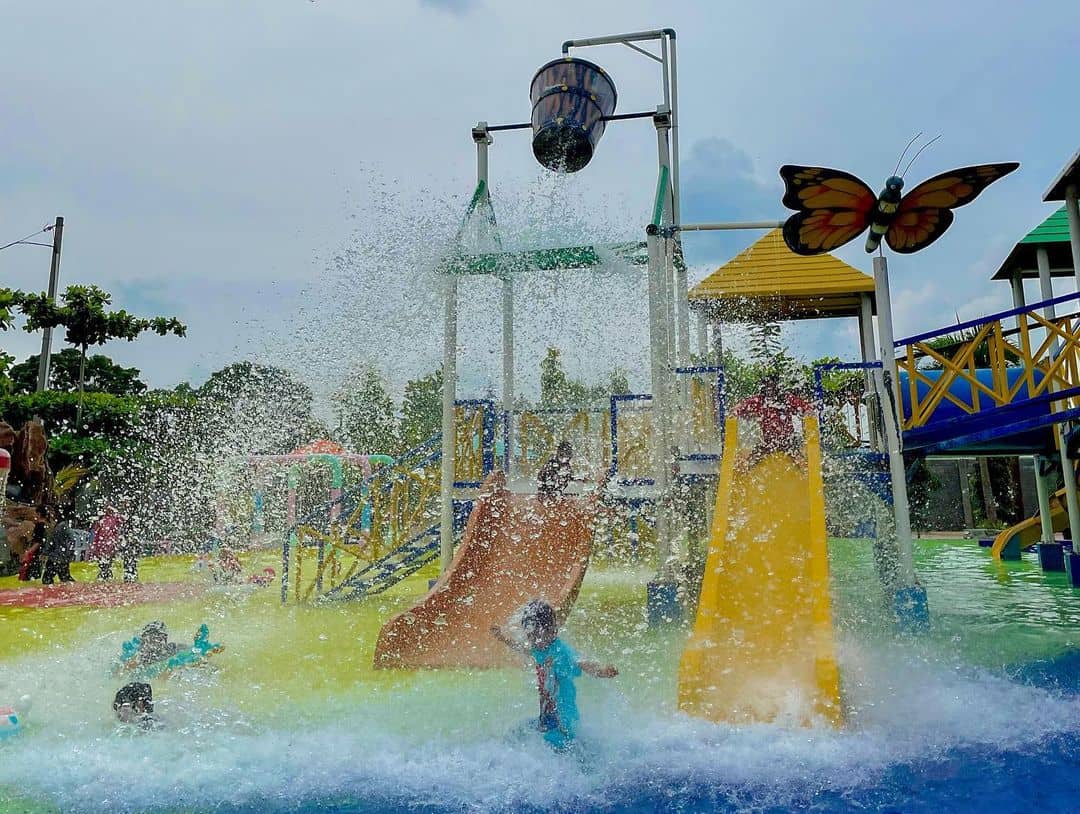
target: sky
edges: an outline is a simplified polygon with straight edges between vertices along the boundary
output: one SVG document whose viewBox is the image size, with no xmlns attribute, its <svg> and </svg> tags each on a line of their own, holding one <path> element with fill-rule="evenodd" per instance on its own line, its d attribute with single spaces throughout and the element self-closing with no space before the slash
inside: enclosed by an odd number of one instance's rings
<svg viewBox="0 0 1080 814">
<path fill-rule="evenodd" d="M 115 306 L 143 315 L 176 315 L 189 326 L 186 339 L 150 337 L 103 348 L 115 361 L 139 367 L 151 386 L 201 382 L 214 370 L 241 358 L 285 366 L 329 400 L 353 369 L 375 364 L 394 388 L 440 364 L 443 307 L 433 266 L 453 235 L 476 179 L 471 124 L 527 121 L 529 81 L 566 39 L 665 27 L 678 31 L 684 221 L 783 219 L 781 163 L 817 164 L 852 171 L 877 191 L 914 133 L 943 136 L 914 164 L 908 184 L 963 164 L 1016 160 L 1023 166 L 959 212 L 948 235 L 918 255 L 891 257 L 895 334 L 903 336 L 1005 308 L 1012 302 L 1007 285 L 988 281 L 1013 244 L 1055 209 L 1041 195 L 1077 147 L 1080 109 L 1073 101 L 1080 64 L 1080 7 L 1075 3 L 805 2 L 511 2 L 507 0 L 245 0 L 168 3 L 0 0 L 4 29 L 0 60 L 0 245 L 65 216 L 61 285 L 92 282 L 112 292 Z M 491 191 L 505 246 L 641 238 L 656 182 L 656 135 L 647 121 L 610 125 L 589 168 L 571 177 L 555 177 L 533 162 L 526 133 L 499 133 L 491 150 Z M 516 304 L 519 391 L 535 389 L 537 365 L 548 343 L 561 347 L 570 374 L 593 379 L 620 365 L 638 388 L 647 384 L 645 288 L 641 274 L 611 271 L 524 280 Z M 464 395 L 479 394 L 499 382 L 499 298 L 491 280 L 462 283 L 461 350 Z M 619 90 L 619 112 L 653 109 L 660 99 L 658 66 L 621 45 L 580 51 L 609 70 Z M 857 355 L 854 323 L 802 325 L 784 336 L 798 356 Z M 22 244 L 0 252 L 0 285 L 41 291 L 47 283 L 49 250 Z M 760 235 L 687 236 L 693 282 Z M 21 359 L 38 349 L 40 338 L 17 330 L 0 335 L 0 344 Z M 837 254 L 868 273 L 870 261 L 857 240 Z"/>
</svg>

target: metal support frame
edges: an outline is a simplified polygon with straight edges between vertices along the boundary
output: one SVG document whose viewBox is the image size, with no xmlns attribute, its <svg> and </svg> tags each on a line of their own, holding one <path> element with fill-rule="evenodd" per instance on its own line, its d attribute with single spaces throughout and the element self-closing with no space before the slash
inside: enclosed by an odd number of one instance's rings
<svg viewBox="0 0 1080 814">
<path fill-rule="evenodd" d="M 1074 464 L 1067 456 L 1065 422 L 1054 423 L 1054 435 L 1058 445 L 1066 498 L 1066 502 L 1070 529 L 1080 529 L 1080 498 L 1078 494 L 1076 478 L 1074 473 Z M 1036 254 L 1042 297 L 1047 303 L 1043 310 L 1044 319 L 1051 320 L 1056 319 L 1056 307 L 1054 303 L 1048 251 L 1043 247 L 1038 247 Z M 1059 340 L 1054 340 L 1052 356 L 1056 357 L 1061 348 Z M 1050 384 L 1050 392 L 1055 393 L 1060 389 L 1053 380 Z M 1052 533 L 1047 541 L 1054 540 Z M 1051 412 L 1055 409 L 1052 403 Z"/>
<path fill-rule="evenodd" d="M 681 219 L 678 76 L 676 32 L 669 28 L 564 41 L 562 48 L 563 54 L 569 54 L 570 49 L 617 44 L 623 45 L 660 63 L 662 72 L 661 82 L 663 97 L 663 107 L 658 109 L 658 116 L 663 110 L 667 115 L 664 151 L 671 154 L 661 158 L 661 163 L 670 167 L 670 224 L 678 224 Z M 691 358 L 687 271 L 684 264 L 676 263 L 672 271 L 674 295 L 671 299 L 672 313 L 676 328 L 676 341 L 675 356 L 678 366 L 690 366 Z M 659 57 L 633 44 L 634 42 L 659 41 L 661 52 Z M 666 144 L 670 131 L 670 147 Z M 681 246 L 674 252 L 681 254 Z M 673 236 L 678 241 L 677 231 Z"/>
<path fill-rule="evenodd" d="M 745 230 L 769 230 L 782 227 L 785 221 L 747 221 L 745 222 L 720 222 L 693 224 L 678 224 L 673 227 L 676 231 L 682 232 L 695 231 L 722 231 Z"/>
<path fill-rule="evenodd" d="M 652 116 L 658 132 L 658 156 L 667 199 L 661 211 L 669 214 L 651 225 L 648 239 L 649 261 L 650 339 L 656 429 L 652 454 L 662 507 L 669 505 L 674 383 L 675 359 L 679 359 L 684 367 L 690 363 L 689 314 L 685 265 L 673 263 L 678 237 L 669 226 L 678 223 L 680 215 L 676 31 L 671 28 L 565 41 L 561 50 L 567 55 L 570 49 L 620 43 L 662 64 L 663 103 Z M 447 274 L 444 363 L 442 484 L 443 488 L 441 550 L 444 571 L 452 557 L 454 414 L 456 390 L 456 330 L 457 326 L 456 277 Z M 503 410 L 506 416 L 513 416 L 513 290 L 510 276 L 503 278 L 502 298 Z M 487 146 L 492 143 L 491 132 L 527 128 L 527 123 L 490 126 L 482 121 L 471 132 L 477 147 L 477 183 L 488 184 Z M 658 511 L 662 572 L 667 573 L 670 545 L 666 508 Z M 658 40 L 661 50 L 660 57 L 632 43 Z M 512 419 L 504 432 L 508 461 L 512 459 Z M 637 113 L 607 117 L 609 121 L 642 118 L 645 114 Z M 662 224 L 670 229 L 662 235 L 654 228 Z"/>
<path fill-rule="evenodd" d="M 887 260 L 883 255 L 873 257 L 876 302 L 878 307 L 878 337 L 885 381 L 881 387 L 880 399 L 884 418 L 885 442 L 888 455 L 892 488 L 898 563 L 898 576 L 904 589 L 916 585 L 912 534 L 910 523 L 910 511 L 902 449 L 897 370 L 895 357 Z"/>
</svg>

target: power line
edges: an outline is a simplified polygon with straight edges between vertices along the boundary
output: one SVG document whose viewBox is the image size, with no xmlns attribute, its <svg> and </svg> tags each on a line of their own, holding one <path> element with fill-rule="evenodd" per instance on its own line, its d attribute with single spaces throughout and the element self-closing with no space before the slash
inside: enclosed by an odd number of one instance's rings
<svg viewBox="0 0 1080 814">
<path fill-rule="evenodd" d="M 15 241 L 13 241 L 0 247 L 0 251 L 1 251 L 15 245 L 29 242 L 33 245 L 49 246 L 52 244 L 36 243 L 29 241 L 29 238 L 34 237 L 40 234 L 53 230 L 55 224 L 50 224 L 42 229 L 28 235 Z"/>
</svg>

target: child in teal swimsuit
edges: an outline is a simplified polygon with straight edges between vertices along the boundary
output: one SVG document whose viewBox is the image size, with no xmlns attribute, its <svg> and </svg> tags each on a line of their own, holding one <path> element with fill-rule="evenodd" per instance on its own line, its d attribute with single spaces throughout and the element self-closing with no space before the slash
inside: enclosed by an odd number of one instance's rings
<svg viewBox="0 0 1080 814">
<path fill-rule="evenodd" d="M 583 673 L 602 678 L 612 678 L 619 673 L 613 665 L 601 665 L 595 662 L 580 660 L 573 648 L 559 638 L 556 614 L 551 605 L 541 600 L 533 600 L 522 610 L 521 621 L 526 640 L 524 645 L 505 634 L 499 626 L 492 627 L 492 634 L 510 648 L 529 655 L 535 664 L 540 705 L 540 714 L 536 723 L 545 740 L 558 750 L 566 749 L 574 738 L 579 715 L 577 707 L 574 679 Z"/>
</svg>

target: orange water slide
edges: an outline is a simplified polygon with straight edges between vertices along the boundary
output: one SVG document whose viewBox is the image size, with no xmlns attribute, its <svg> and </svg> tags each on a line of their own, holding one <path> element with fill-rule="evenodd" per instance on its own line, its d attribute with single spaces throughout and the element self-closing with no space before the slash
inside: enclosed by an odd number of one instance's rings
<svg viewBox="0 0 1080 814">
<path fill-rule="evenodd" d="M 500 473 L 495 473 L 484 483 L 451 566 L 415 606 L 389 620 L 380 632 L 375 649 L 375 666 L 382 668 L 498 667 L 516 664 L 518 659 L 491 635 L 490 626 L 505 624 L 518 608 L 533 599 L 544 599 L 555 608 L 561 621 L 569 613 L 586 571 L 591 549 L 595 500 L 561 497 L 545 499 L 508 492 Z"/>
</svg>

